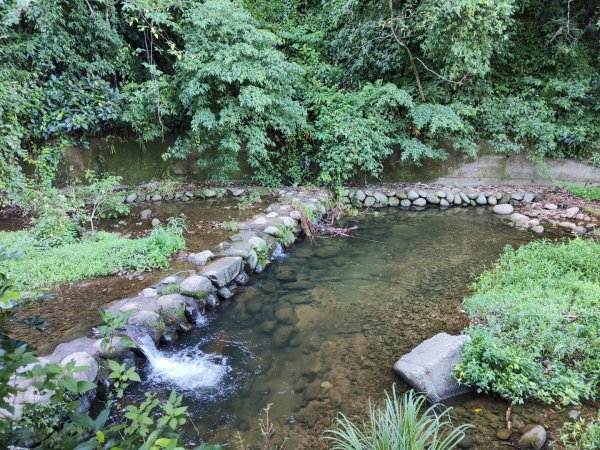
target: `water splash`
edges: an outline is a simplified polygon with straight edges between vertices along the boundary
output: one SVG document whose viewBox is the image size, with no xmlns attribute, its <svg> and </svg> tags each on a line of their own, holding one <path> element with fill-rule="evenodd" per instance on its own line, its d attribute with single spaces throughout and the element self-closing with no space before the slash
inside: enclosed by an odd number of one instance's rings
<svg viewBox="0 0 600 450">
<path fill-rule="evenodd" d="M 192 391 L 209 388 L 217 386 L 230 369 L 225 358 L 218 355 L 206 354 L 195 348 L 187 348 L 173 354 L 166 355 L 159 351 L 150 336 L 145 334 L 136 338 L 136 343 L 148 360 L 150 367 L 149 380 L 171 384 L 179 390 Z"/>
</svg>

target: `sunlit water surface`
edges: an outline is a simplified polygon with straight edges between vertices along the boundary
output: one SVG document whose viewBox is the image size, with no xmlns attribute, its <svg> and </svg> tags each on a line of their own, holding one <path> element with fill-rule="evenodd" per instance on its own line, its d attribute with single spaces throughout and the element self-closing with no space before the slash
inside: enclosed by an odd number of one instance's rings
<svg viewBox="0 0 600 450">
<path fill-rule="evenodd" d="M 173 387 L 182 393 L 193 423 L 187 429 L 188 445 L 201 442 L 226 443 L 239 431 L 248 444 L 258 442 L 258 418 L 264 417 L 263 408 L 270 404 L 270 417 L 276 429 L 275 442 L 287 438 L 285 448 L 319 448 L 325 445 L 320 438 L 338 411 L 351 415 L 364 414 L 369 399 L 380 401 L 395 381 L 403 391 L 407 387 L 393 374 L 392 367 L 396 360 L 424 340 L 439 332 L 458 333 L 467 325 L 467 318 L 460 310 L 460 301 L 468 292 L 468 283 L 496 260 L 505 245 L 519 246 L 534 238 L 529 232 L 510 228 L 487 209 L 455 209 L 443 211 L 435 209 L 423 211 L 386 210 L 354 219 L 360 227 L 350 238 L 319 239 L 316 243 L 300 242 L 262 274 L 258 276 L 232 301 L 224 303 L 202 325 L 160 351 L 182 364 L 200 354 L 205 364 L 219 364 L 217 384 L 212 379 L 204 385 L 185 371 L 174 378 L 145 365 L 146 378 L 132 398 L 149 389 L 166 398 Z M 480 430 L 480 441 L 492 439 L 495 432 L 492 425 L 487 431 Z"/>
</svg>

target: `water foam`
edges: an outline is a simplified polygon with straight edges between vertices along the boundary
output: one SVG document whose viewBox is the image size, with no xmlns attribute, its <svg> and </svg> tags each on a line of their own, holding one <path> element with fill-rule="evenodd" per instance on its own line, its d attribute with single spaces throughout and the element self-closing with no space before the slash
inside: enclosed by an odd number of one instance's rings
<svg viewBox="0 0 600 450">
<path fill-rule="evenodd" d="M 166 355 L 160 352 L 152 340 L 147 334 L 136 339 L 137 345 L 147 358 L 150 366 L 149 380 L 171 384 L 179 390 L 193 391 L 200 389 L 212 388 L 218 385 L 230 369 L 225 358 L 218 355 L 206 354 L 196 348 L 187 348 L 175 353 Z"/>
</svg>

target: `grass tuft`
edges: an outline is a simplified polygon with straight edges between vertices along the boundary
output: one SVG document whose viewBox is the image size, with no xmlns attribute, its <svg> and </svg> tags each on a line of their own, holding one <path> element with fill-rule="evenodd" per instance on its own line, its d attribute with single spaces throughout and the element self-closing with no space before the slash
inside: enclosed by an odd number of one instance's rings
<svg viewBox="0 0 600 450">
<path fill-rule="evenodd" d="M 426 397 L 409 390 L 401 399 L 397 395 L 394 385 L 391 396 L 386 391 L 386 397 L 383 409 L 369 404 L 369 418 L 367 422 L 360 420 L 355 424 L 344 415 L 340 413 L 335 421 L 336 427 L 325 432 L 325 439 L 331 441 L 333 450 L 413 450 L 417 449 L 440 450 L 455 449 L 464 436 L 464 431 L 471 425 L 462 425 L 456 428 L 451 424 L 450 415 L 451 409 L 437 405 L 426 408 Z"/>
</svg>

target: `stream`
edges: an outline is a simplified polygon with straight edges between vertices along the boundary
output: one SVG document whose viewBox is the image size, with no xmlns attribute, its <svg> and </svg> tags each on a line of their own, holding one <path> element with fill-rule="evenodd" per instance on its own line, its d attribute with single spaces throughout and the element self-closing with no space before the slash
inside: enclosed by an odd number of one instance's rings
<svg viewBox="0 0 600 450">
<path fill-rule="evenodd" d="M 191 421 L 186 433 L 189 447 L 201 443 L 222 444 L 235 441 L 238 432 L 246 444 L 255 445 L 260 439 L 259 418 L 265 418 L 264 409 L 270 404 L 269 416 L 276 430 L 274 442 L 285 442 L 285 448 L 327 448 L 321 436 L 338 413 L 364 416 L 369 400 L 380 402 L 394 382 L 401 391 L 408 389 L 392 371 L 394 362 L 421 342 L 439 332 L 459 333 L 469 322 L 460 309 L 461 299 L 468 294 L 469 282 L 497 259 L 505 245 L 519 246 L 535 238 L 532 233 L 510 228 L 483 208 L 472 209 L 456 208 L 448 210 L 430 209 L 421 212 L 386 209 L 351 220 L 360 227 L 350 238 L 333 238 L 299 242 L 263 273 L 255 277 L 233 301 L 224 302 L 195 329 L 161 350 L 161 365 L 144 363 L 140 368 L 144 380 L 130 395 L 131 400 L 141 400 L 145 391 L 152 391 L 164 398 L 174 389 L 181 393 L 189 409 Z M 507 403 L 484 396 L 466 395 L 452 400 L 458 421 L 473 423 L 476 427 L 470 434 L 475 449 L 500 448 L 506 444 L 494 436 L 502 426 Z M 523 421 L 559 426 L 567 413 L 538 405 L 527 405 L 517 418 Z M 206 386 L 189 376 L 198 363 L 208 378 Z"/>
</svg>

